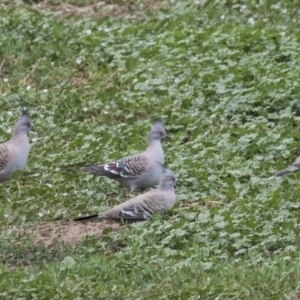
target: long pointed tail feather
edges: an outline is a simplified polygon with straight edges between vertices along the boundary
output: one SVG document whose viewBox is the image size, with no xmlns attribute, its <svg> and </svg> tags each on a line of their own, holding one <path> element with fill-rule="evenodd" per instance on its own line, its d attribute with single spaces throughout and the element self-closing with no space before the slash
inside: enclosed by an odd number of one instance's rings
<svg viewBox="0 0 300 300">
<path fill-rule="evenodd" d="M 291 173 L 294 171 L 287 169 L 283 169 L 285 170 L 282 170 L 275 174 L 274 177 L 280 177 Z"/>
<path fill-rule="evenodd" d="M 273 176 L 272 175 L 269 179 L 277 177 L 281 177 L 285 175 L 290 174 L 290 173 L 300 171 L 300 169 L 298 167 L 292 166 L 288 168 L 280 171 Z"/>
<path fill-rule="evenodd" d="M 94 174 L 96 173 L 101 175 L 104 174 L 105 174 L 104 169 L 102 165 L 94 165 L 89 167 L 85 167 L 84 166 L 83 171 L 87 173 Z"/>
<path fill-rule="evenodd" d="M 81 217 L 77 218 L 72 221 L 88 221 L 95 220 L 99 218 L 99 215 L 97 214 L 92 215 L 83 217 Z"/>
</svg>

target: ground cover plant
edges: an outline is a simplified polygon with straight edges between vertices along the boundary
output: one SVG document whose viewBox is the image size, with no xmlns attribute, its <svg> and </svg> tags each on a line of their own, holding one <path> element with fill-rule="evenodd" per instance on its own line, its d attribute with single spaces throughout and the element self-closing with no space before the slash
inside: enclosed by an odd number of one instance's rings
<svg viewBox="0 0 300 300">
<path fill-rule="evenodd" d="M 300 89 L 299 85 L 300 63 L 300 6 L 297 1 L 206 0 L 192 1 L 78 1 L 54 1 L 4 1 L 0 5 L 0 121 L 1 142 L 8 139 L 13 126 L 20 115 L 20 105 L 26 105 L 37 133 L 30 134 L 31 150 L 26 170 L 15 173 L 12 181 L 0 185 L 0 260 L 0 297 L 4 299 L 257 299 L 299 299 L 300 248 L 299 173 L 295 173 L 278 180 L 266 180 L 273 174 L 291 164 L 300 153 Z M 81 168 L 97 162 L 104 162 L 144 150 L 149 129 L 155 117 L 161 117 L 172 139 L 163 143 L 167 165 L 178 175 L 177 203 L 166 219 L 157 216 L 149 222 L 126 224 L 107 221 L 96 223 L 80 224 L 69 221 L 79 216 L 100 212 L 124 201 L 131 195 L 113 181 L 82 173 Z"/>
</svg>

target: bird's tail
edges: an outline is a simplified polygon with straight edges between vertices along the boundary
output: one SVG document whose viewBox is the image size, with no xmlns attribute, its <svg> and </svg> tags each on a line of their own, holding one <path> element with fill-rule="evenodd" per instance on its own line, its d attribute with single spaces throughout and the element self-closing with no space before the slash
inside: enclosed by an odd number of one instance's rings
<svg viewBox="0 0 300 300">
<path fill-rule="evenodd" d="M 94 214 L 94 215 L 87 216 L 74 219 L 73 221 L 90 221 L 95 220 L 99 218 L 99 215 L 98 214 Z"/>
<path fill-rule="evenodd" d="M 76 166 L 68 166 L 66 167 L 61 167 L 59 170 L 63 172 L 79 172 L 81 167 L 79 166 L 80 167 Z"/>
<path fill-rule="evenodd" d="M 285 169 L 280 171 L 273 176 L 277 177 L 280 177 L 285 175 L 288 174 L 292 173 L 294 170 Z"/>
<path fill-rule="evenodd" d="M 289 174 L 296 171 L 300 171 L 300 169 L 298 167 L 292 166 L 288 168 L 280 171 L 273 176 L 269 178 L 269 179 L 277 177 L 281 177 L 285 175 Z"/>
<path fill-rule="evenodd" d="M 84 166 L 83 171 L 87 173 L 94 174 L 96 173 L 102 175 L 100 174 L 105 174 L 105 171 L 103 166 L 101 165 L 94 165 L 89 167 L 85 167 Z"/>
</svg>

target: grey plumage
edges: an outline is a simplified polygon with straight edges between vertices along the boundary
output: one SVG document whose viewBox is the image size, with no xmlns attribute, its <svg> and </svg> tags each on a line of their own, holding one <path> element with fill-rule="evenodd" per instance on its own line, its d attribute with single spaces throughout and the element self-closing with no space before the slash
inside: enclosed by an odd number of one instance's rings
<svg viewBox="0 0 300 300">
<path fill-rule="evenodd" d="M 22 108 L 22 116 L 16 124 L 11 139 L 4 143 L 0 145 L 0 182 L 3 182 L 7 180 L 11 179 L 12 173 L 17 170 L 20 170 L 24 168 L 27 162 L 30 147 L 28 138 L 27 133 L 31 130 L 33 130 L 33 128 L 25 108 Z"/>
<path fill-rule="evenodd" d="M 84 168 L 83 170 L 88 173 L 95 173 L 101 176 L 105 176 L 109 178 L 117 181 L 122 185 L 131 189 L 131 191 L 138 189 L 144 190 L 158 183 L 162 172 L 161 168 L 157 162 L 164 165 L 164 154 L 161 143 L 161 140 L 168 137 L 162 123 L 159 119 L 156 119 L 154 125 L 153 125 L 149 134 L 148 145 L 145 151 L 139 154 L 138 154 L 123 158 L 113 162 Z"/>
<path fill-rule="evenodd" d="M 269 179 L 276 177 L 280 177 L 285 175 L 288 174 L 289 174 L 296 171 L 300 171 L 300 157 L 298 157 L 291 166 L 285 169 L 280 171 L 273 176 L 272 175 Z"/>
<path fill-rule="evenodd" d="M 163 213 L 171 209 L 175 205 L 176 197 L 174 188 L 177 180 L 175 174 L 168 168 L 164 167 L 164 171 L 160 179 L 159 185 L 157 189 L 152 190 L 144 194 L 139 195 L 105 212 L 95 215 L 88 216 L 75 219 L 74 221 L 84 221 L 96 219 L 113 219 L 136 220 L 147 220 L 152 218 L 153 213 L 157 211 Z"/>
</svg>

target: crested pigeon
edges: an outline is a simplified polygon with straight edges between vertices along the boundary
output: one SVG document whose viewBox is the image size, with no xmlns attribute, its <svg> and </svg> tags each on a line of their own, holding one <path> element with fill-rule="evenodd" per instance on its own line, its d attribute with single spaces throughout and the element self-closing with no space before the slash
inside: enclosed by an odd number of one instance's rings
<svg viewBox="0 0 300 300">
<path fill-rule="evenodd" d="M 4 143 L 0 144 L 0 183 L 11 179 L 12 173 L 17 170 L 21 170 L 25 167 L 28 157 L 30 147 L 28 137 L 27 135 L 30 130 L 33 130 L 33 128 L 27 112 L 25 108 L 22 108 L 22 116 L 16 124 L 11 139 Z"/>
<path fill-rule="evenodd" d="M 171 209 L 175 205 L 176 197 L 174 188 L 177 180 L 175 174 L 168 168 L 163 166 L 163 170 L 158 187 L 144 194 L 139 195 L 107 211 L 102 213 L 84 217 L 77 218 L 73 221 L 84 221 L 96 219 L 112 219 L 135 220 L 147 220 L 152 218 L 153 213 L 157 211 L 163 213 Z"/>
<path fill-rule="evenodd" d="M 100 165 L 96 165 L 89 167 L 85 167 L 83 170 L 88 173 L 96 173 L 101 176 L 105 176 L 109 178 L 117 181 L 123 186 L 128 188 L 132 191 L 139 189 L 144 190 L 154 185 L 158 184 L 162 171 L 162 170 L 159 164 L 164 164 L 164 152 L 161 144 L 161 140 L 168 137 L 162 123 L 159 119 L 156 119 L 154 124 L 151 129 L 148 140 L 148 145 L 145 151 L 141 153 L 120 159 L 110 163 Z"/>
<path fill-rule="evenodd" d="M 295 171 L 300 171 L 300 157 L 298 157 L 294 162 L 292 165 L 285 169 L 280 171 L 273 176 L 272 175 L 269 179 L 276 177 L 280 177 L 287 174 L 291 173 Z"/>
</svg>

